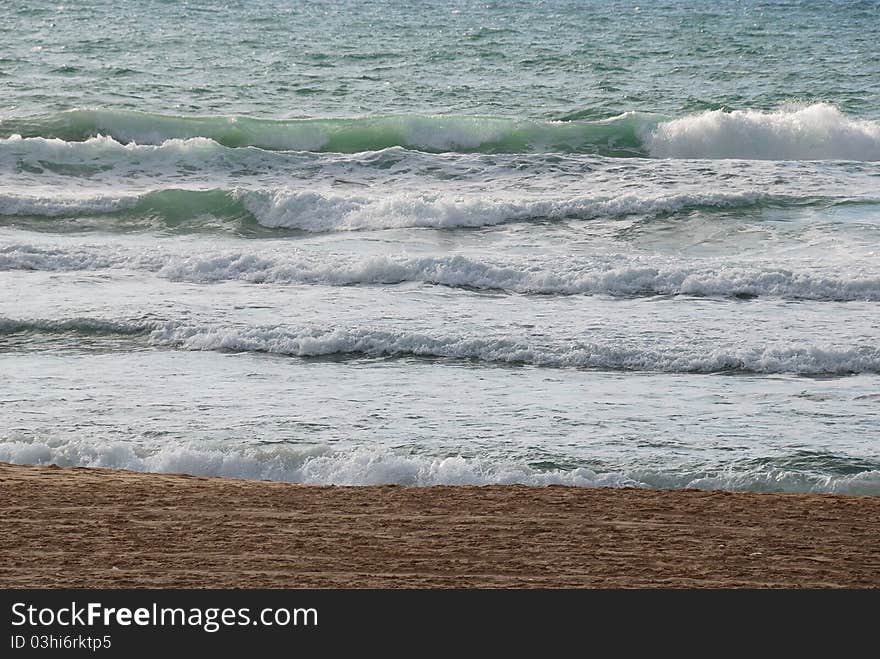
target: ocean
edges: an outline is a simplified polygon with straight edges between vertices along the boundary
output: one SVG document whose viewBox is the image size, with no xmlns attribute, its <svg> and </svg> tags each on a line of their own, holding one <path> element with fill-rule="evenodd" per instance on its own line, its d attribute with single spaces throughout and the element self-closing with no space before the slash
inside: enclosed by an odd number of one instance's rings
<svg viewBox="0 0 880 659">
<path fill-rule="evenodd" d="M 508 483 L 880 494 L 880 2 L 567 0 L 483 2 L 100 0 L 66 4 L 29 0 L 6 3 L 0 31 L 0 460 L 345 485 L 388 483 L 408 485 Z"/>
</svg>

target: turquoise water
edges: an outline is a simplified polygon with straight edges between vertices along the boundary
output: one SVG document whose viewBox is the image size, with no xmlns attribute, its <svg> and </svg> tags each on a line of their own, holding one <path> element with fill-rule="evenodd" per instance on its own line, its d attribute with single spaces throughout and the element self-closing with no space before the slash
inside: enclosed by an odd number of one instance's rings
<svg viewBox="0 0 880 659">
<path fill-rule="evenodd" d="M 0 392 L 0 460 L 72 464 L 323 483 L 550 483 L 880 493 L 880 240 L 880 2 L 262 2 L 129 2 L 13 2 L 0 21 Z"/>
</svg>

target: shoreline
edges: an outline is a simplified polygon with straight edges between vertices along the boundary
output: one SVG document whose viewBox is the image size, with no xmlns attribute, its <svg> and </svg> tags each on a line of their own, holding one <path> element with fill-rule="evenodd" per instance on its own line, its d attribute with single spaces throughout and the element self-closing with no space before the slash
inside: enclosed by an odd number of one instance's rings
<svg viewBox="0 0 880 659">
<path fill-rule="evenodd" d="M 845 587 L 880 588 L 880 558 L 875 543 L 880 534 L 880 496 L 506 485 L 405 487 L 392 485 L 339 487 L 134 472 L 92 468 L 0 464 L 0 588 L 450 588 Z"/>
</svg>

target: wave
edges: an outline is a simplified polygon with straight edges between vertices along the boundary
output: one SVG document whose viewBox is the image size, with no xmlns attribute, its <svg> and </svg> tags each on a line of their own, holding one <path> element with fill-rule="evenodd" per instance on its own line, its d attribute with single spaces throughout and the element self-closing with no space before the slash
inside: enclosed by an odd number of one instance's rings
<svg viewBox="0 0 880 659">
<path fill-rule="evenodd" d="M 419 115 L 273 120 L 238 117 L 201 117 L 171 116 L 119 110 L 86 109 L 28 118 L 8 118 L 0 121 L 0 136 L 18 136 L 80 142 L 106 135 L 119 142 L 161 146 L 170 140 L 205 138 L 228 148 L 253 147 L 269 150 L 353 153 L 397 147 L 429 152 L 512 153 L 585 153 L 611 157 L 714 159 L 825 160 L 880 161 L 880 122 L 849 117 L 831 104 L 817 103 L 804 106 L 787 106 L 774 111 L 740 110 L 711 110 L 674 118 L 643 112 L 628 112 L 608 119 L 584 120 L 589 112 L 574 113 L 564 120 L 550 121 L 470 116 Z"/>
<path fill-rule="evenodd" d="M 688 373 L 787 373 L 803 375 L 843 375 L 880 372 L 880 347 L 848 348 L 780 345 L 733 348 L 722 347 L 706 351 L 685 345 L 659 349 L 645 349 L 605 343 L 583 343 L 575 340 L 557 345 L 542 345 L 529 340 L 490 336 L 482 337 L 439 336 L 415 332 L 403 332 L 365 328 L 323 330 L 277 328 L 205 328 L 178 326 L 167 326 L 151 331 L 151 341 L 188 350 L 202 350 L 267 353 L 300 357 L 325 357 L 348 356 L 376 358 L 423 357 L 557 368 Z"/>
<path fill-rule="evenodd" d="M 538 295 L 685 296 L 749 299 L 766 297 L 793 300 L 832 301 L 880 301 L 880 277 L 837 278 L 771 266 L 734 266 L 726 263 L 698 262 L 684 266 L 678 264 L 620 263 L 621 259 L 584 259 L 553 265 L 531 261 L 519 263 L 461 256 L 392 257 L 388 256 L 354 257 L 326 254 L 231 251 L 193 255 L 163 253 L 156 249 L 114 250 L 105 246 L 52 248 L 30 245 L 0 245 L 0 270 L 79 271 L 122 269 L 152 272 L 167 280 L 200 283 L 243 281 L 260 284 L 312 284 L 332 286 L 372 285 L 393 285 L 413 282 L 464 289 Z"/>
<path fill-rule="evenodd" d="M 15 134 L 0 140 L 0 155 L 7 161 L 25 160 L 31 165 L 73 164 L 92 165 L 93 170 L 111 168 L 120 160 L 154 160 L 164 163 L 174 159 L 192 165 L 198 165 L 215 156 L 227 156 L 233 151 L 225 148 L 210 138 L 198 137 L 187 139 L 167 139 L 156 145 L 139 144 L 133 141 L 125 143 L 108 136 L 91 137 L 81 141 L 67 141 L 57 138 L 33 137 L 24 138 L 20 135 Z"/>
<path fill-rule="evenodd" d="M 206 217 L 238 223 L 249 218 L 265 228 L 318 232 L 412 228 L 476 228 L 531 221 L 580 220 L 634 216 L 656 217 L 699 210 L 742 209 L 823 203 L 817 199 L 768 194 L 757 191 L 730 193 L 678 193 L 643 196 L 631 193 L 612 197 L 577 196 L 559 199 L 538 199 L 433 193 L 387 193 L 383 195 L 349 194 L 290 189 L 258 190 L 217 188 L 205 190 L 163 189 L 138 194 L 82 193 L 72 195 L 0 193 L 0 216 L 33 217 L 70 217 L 108 215 L 145 219 L 151 228 L 155 219 L 174 226 L 190 224 L 198 228 Z"/>
<path fill-rule="evenodd" d="M 0 318 L 0 336 L 6 336 L 24 333 L 57 334 L 75 334 L 83 336 L 133 336 L 145 334 L 160 326 L 159 322 L 153 323 L 136 323 L 121 321 L 114 321 L 81 317 L 77 318 L 53 320 L 19 320 L 7 318 Z"/>
<path fill-rule="evenodd" d="M 426 115 L 403 115 L 348 118 L 331 118 L 272 120 L 243 117 L 199 117 L 171 116 L 119 110 L 81 109 L 38 117 L 0 120 L 0 135 L 11 136 L 54 138 L 66 141 L 82 141 L 100 136 L 108 136 L 119 142 L 158 145 L 170 139 L 208 138 L 222 145 L 235 148 L 250 146 L 271 150 L 353 153 L 397 147 L 430 152 L 521 153 L 542 152 L 594 153 L 610 156 L 645 156 L 639 133 L 654 120 L 651 115 L 630 112 L 607 120 L 567 122 L 523 120 L 497 117 Z"/>
<path fill-rule="evenodd" d="M 442 359 L 504 365 L 528 365 L 551 368 L 573 368 L 610 371 L 630 371 L 711 374 L 721 373 L 792 374 L 807 376 L 840 376 L 865 373 L 880 374 L 880 348 L 874 345 L 855 347 L 779 344 L 706 348 L 686 343 L 651 349 L 625 345 L 618 342 L 590 343 L 577 340 L 565 340 L 549 343 L 527 337 L 446 335 L 363 327 L 326 329 L 322 328 L 193 326 L 168 321 L 116 322 L 84 318 L 60 321 L 0 319 L 0 336 L 31 333 L 80 333 L 86 336 L 118 333 L 122 337 L 146 335 L 154 346 L 183 350 L 262 353 L 303 358 L 417 358 Z"/>
<path fill-rule="evenodd" d="M 556 200 L 537 200 L 426 194 L 391 194 L 380 197 L 348 196 L 281 190 L 268 193 L 244 193 L 239 196 L 245 207 L 263 227 L 324 231 L 357 230 L 404 228 L 478 228 L 518 222 L 574 219 L 582 220 L 640 215 L 654 217 L 704 209 L 743 208 L 790 202 L 801 204 L 804 200 L 765 194 L 759 192 L 674 194 L 644 197 L 636 194 L 620 195 L 612 198 L 583 196 Z"/>
<path fill-rule="evenodd" d="M 852 119 L 831 104 L 818 103 L 800 108 L 788 108 L 774 112 L 713 110 L 661 123 L 645 137 L 645 144 L 651 157 L 705 159 L 740 159 L 880 161 L 880 122 Z"/>
<path fill-rule="evenodd" d="M 667 489 L 689 488 L 781 492 L 820 492 L 859 495 L 880 495 L 880 470 L 866 469 L 847 474 L 830 474 L 778 465 L 773 461 L 741 468 L 676 470 L 672 471 L 638 469 L 601 471 L 585 467 L 565 468 L 538 468 L 525 462 L 460 456 L 435 457 L 364 448 L 334 452 L 318 449 L 243 447 L 225 448 L 180 445 L 146 449 L 121 442 L 98 442 L 91 439 L 56 442 L 0 440 L 0 460 L 17 464 L 57 464 L 61 466 L 98 467 L 157 473 L 185 473 L 194 475 L 267 480 L 320 485 L 362 485 L 395 484 L 413 486 L 513 484 L 600 487 L 649 487 Z"/>
<path fill-rule="evenodd" d="M 67 218 L 95 216 L 117 216 L 121 219 L 134 219 L 140 217 L 151 227 L 155 220 L 172 226 L 187 224 L 198 227 L 206 217 L 234 221 L 253 217 L 241 201 L 247 193 L 234 190 L 212 189 L 208 190 L 168 188 L 141 193 L 104 193 L 84 192 L 61 194 L 32 194 L 0 193 L 0 216 L 20 217 Z"/>
</svg>

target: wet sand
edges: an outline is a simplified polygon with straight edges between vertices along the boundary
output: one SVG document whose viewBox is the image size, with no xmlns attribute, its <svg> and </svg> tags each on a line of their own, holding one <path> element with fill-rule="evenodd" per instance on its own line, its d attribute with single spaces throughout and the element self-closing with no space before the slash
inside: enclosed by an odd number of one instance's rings
<svg viewBox="0 0 880 659">
<path fill-rule="evenodd" d="M 0 465 L 0 587 L 200 588 L 473 587 L 505 588 L 756 587 L 880 587 L 880 497 L 510 486 L 413 488 L 396 486 L 328 487 L 91 469 Z"/>
</svg>

